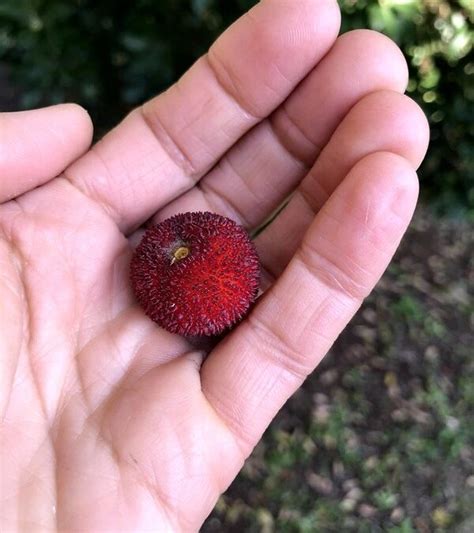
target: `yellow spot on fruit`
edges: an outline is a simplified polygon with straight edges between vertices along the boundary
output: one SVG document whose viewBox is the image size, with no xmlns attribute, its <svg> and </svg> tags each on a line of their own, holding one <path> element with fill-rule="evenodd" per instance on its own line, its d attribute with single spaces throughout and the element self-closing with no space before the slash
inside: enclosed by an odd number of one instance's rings
<svg viewBox="0 0 474 533">
<path fill-rule="evenodd" d="M 179 246 L 173 253 L 173 257 L 171 263 L 172 265 L 178 261 L 180 261 L 184 259 L 189 255 L 190 251 L 188 247 L 184 246 Z"/>
</svg>

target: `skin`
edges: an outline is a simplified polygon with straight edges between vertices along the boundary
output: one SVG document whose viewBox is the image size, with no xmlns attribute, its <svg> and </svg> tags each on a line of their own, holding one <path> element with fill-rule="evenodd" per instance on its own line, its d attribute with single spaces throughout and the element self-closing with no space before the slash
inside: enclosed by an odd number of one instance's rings
<svg viewBox="0 0 474 533">
<path fill-rule="evenodd" d="M 338 36 L 340 18 L 336 2 L 328 0 L 265 0 L 233 25 L 173 87 L 134 112 L 90 150 L 92 128 L 87 114 L 74 104 L 0 116 L 0 295 L 1 521 L 5 530 L 196 531 L 234 478 L 278 410 L 315 368 L 385 270 L 412 216 L 418 193 L 416 170 L 427 149 L 428 129 L 423 113 L 404 93 L 408 71 L 399 49 L 384 36 L 364 30 Z M 252 231 L 292 192 L 290 204 L 256 240 L 263 263 L 265 292 L 250 316 L 208 354 L 177 336 L 162 331 L 145 317 L 131 295 L 127 276 L 132 247 L 138 242 L 145 222 L 189 210 L 210 210 L 233 218 Z"/>
</svg>

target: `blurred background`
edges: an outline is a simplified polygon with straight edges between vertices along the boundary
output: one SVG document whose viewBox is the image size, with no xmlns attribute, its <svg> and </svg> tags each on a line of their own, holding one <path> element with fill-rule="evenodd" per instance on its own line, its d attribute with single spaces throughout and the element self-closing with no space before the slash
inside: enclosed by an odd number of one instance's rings
<svg viewBox="0 0 474 533">
<path fill-rule="evenodd" d="M 431 125 L 431 147 L 420 172 L 423 198 L 410 230 L 387 274 L 323 363 L 277 417 L 235 483 L 221 499 L 202 531 L 374 532 L 407 533 L 413 532 L 474 531 L 474 384 L 473 380 L 474 312 L 472 297 L 474 290 L 474 67 L 473 44 L 474 0 L 339 0 L 343 13 L 342 31 L 368 27 L 387 34 L 401 46 L 410 67 L 409 94 L 424 108 Z M 99 137 L 130 109 L 170 85 L 231 22 L 256 2 L 249 0 L 0 0 L 0 111 L 29 108 L 66 101 L 77 101 L 91 112 Z"/>
</svg>

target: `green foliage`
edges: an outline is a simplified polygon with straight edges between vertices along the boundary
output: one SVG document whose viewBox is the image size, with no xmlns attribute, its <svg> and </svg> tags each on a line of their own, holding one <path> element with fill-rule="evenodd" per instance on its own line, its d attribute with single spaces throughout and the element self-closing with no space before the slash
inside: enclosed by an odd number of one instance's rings
<svg viewBox="0 0 474 533">
<path fill-rule="evenodd" d="M 388 533 L 415 533 L 415 529 L 413 528 L 411 518 L 410 520 L 409 518 L 404 520 L 400 526 L 391 527 L 388 531 Z"/>
<path fill-rule="evenodd" d="M 404 52 L 410 67 L 410 80 L 408 91 L 423 108 L 430 121 L 431 131 L 431 143 L 428 156 L 420 171 L 423 189 L 429 198 L 436 198 L 438 205 L 445 210 L 453 210 L 461 206 L 472 210 L 474 206 L 474 63 L 472 51 L 473 42 L 474 2 L 466 0 L 339 0 L 346 15 L 343 25 L 344 30 L 360 27 L 368 27 L 384 33 L 397 42 Z"/>
<path fill-rule="evenodd" d="M 250 2 L 235 2 L 232 9 L 223 9 L 224 2 L 209 2 L 205 0 L 171 0 L 167 1 L 141 0 L 134 2 L 121 0 L 3 0 L 0 4 L 0 56 L 11 65 L 14 78 L 21 88 L 21 105 L 26 108 L 42 104 L 73 100 L 87 107 L 101 132 L 119 120 L 128 109 L 166 88 L 205 50 L 218 33 L 246 8 Z"/>
<path fill-rule="evenodd" d="M 20 89 L 22 107 L 28 108 L 43 104 L 72 100 L 84 105 L 91 112 L 100 135 L 120 118 L 127 110 L 164 89 L 184 71 L 234 19 L 254 4 L 256 0 L 138 0 L 134 2 L 122 0 L 2 0 L 0 4 L 0 59 L 10 65 L 14 81 Z M 339 0 L 343 13 L 343 31 L 361 27 L 369 27 L 385 33 L 398 42 L 407 57 L 411 70 L 410 93 L 423 107 L 430 120 L 432 131 L 431 149 L 421 172 L 425 193 L 438 200 L 438 204 L 450 209 L 474 207 L 474 85 L 472 81 L 474 66 L 472 55 L 474 4 L 471 0 Z"/>
<path fill-rule="evenodd" d="M 408 321 L 412 321 L 419 322 L 423 319 L 424 313 L 423 309 L 420 302 L 408 295 L 404 295 L 398 300 L 391 304 L 391 307 L 396 316 L 400 318 Z"/>
</svg>

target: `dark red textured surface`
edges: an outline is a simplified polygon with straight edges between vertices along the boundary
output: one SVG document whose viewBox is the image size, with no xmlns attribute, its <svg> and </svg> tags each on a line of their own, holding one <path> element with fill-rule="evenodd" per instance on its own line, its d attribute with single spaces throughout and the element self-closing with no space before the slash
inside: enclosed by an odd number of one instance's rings
<svg viewBox="0 0 474 533">
<path fill-rule="evenodd" d="M 245 230 L 230 219 L 208 212 L 178 214 L 148 230 L 133 255 L 130 272 L 132 286 L 138 300 L 148 316 L 167 331 L 187 336 L 218 335 L 241 319 L 257 296 L 260 276 L 260 267 L 257 253 Z M 174 251 L 181 246 L 187 246 L 190 252 L 187 258 L 172 263 Z"/>
</svg>

